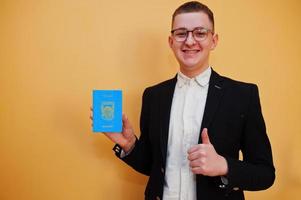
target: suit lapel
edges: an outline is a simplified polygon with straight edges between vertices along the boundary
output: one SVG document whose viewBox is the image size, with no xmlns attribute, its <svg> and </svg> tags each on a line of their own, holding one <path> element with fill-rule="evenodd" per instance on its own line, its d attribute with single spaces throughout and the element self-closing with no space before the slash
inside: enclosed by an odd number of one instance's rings
<svg viewBox="0 0 301 200">
<path fill-rule="evenodd" d="M 159 110 L 160 114 L 160 127 L 161 131 L 160 138 L 160 143 L 162 154 L 163 162 L 165 166 L 167 147 L 169 128 L 170 116 L 172 101 L 176 83 L 177 82 L 177 78 L 175 77 L 169 81 L 162 89 L 160 92 L 160 106 Z"/>
<path fill-rule="evenodd" d="M 203 128 L 208 128 L 213 118 L 216 113 L 217 109 L 222 98 L 222 95 L 224 91 L 224 86 L 222 77 L 212 70 L 212 73 L 210 79 L 208 92 L 206 101 L 204 113 L 202 123 L 201 130 L 202 132 Z M 201 141 L 201 137 L 199 137 L 199 144 Z M 210 129 L 208 132 L 209 136 L 210 134 Z"/>
</svg>

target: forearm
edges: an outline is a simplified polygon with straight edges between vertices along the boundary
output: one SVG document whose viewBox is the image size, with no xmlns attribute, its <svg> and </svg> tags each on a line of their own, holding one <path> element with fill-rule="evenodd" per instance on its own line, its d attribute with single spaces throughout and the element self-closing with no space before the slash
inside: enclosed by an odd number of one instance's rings
<svg viewBox="0 0 301 200">
<path fill-rule="evenodd" d="M 151 159 L 151 153 L 150 153 L 148 148 L 145 147 L 148 146 L 142 143 L 144 143 L 142 140 L 142 142 L 137 139 L 136 139 L 135 143 L 130 151 L 131 152 L 126 152 L 125 155 L 120 154 L 122 153 L 121 148 L 117 153 L 115 149 L 115 152 L 117 157 L 133 168 L 137 171 L 145 175 L 149 175 L 150 173 L 152 160 Z M 116 149 L 116 146 L 113 148 Z"/>
<path fill-rule="evenodd" d="M 228 165 L 228 171 L 227 176 L 229 183 L 228 187 L 231 188 L 238 188 L 244 190 L 248 190 L 252 191 L 259 190 L 263 190 L 268 188 L 273 185 L 275 178 L 275 170 L 272 163 L 267 162 L 265 163 L 257 163 L 257 164 L 246 162 L 248 161 L 242 161 L 235 159 L 227 157 L 226 158 Z"/>
</svg>

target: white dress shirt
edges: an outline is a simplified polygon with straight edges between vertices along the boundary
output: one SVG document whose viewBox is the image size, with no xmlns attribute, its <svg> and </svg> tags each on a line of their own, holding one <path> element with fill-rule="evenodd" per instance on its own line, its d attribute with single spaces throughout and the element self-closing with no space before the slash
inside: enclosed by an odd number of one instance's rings
<svg viewBox="0 0 301 200">
<path fill-rule="evenodd" d="M 198 144 L 201 130 L 200 130 L 202 122 L 207 95 L 208 91 L 209 81 L 211 74 L 211 69 L 209 66 L 206 70 L 194 78 L 189 78 L 180 72 L 178 72 L 176 85 L 173 97 L 170 118 L 168 142 L 164 190 L 163 195 L 163 200 L 196 200 L 196 175 L 192 173 L 189 166 L 188 155 L 187 151 L 194 145 Z"/>
</svg>

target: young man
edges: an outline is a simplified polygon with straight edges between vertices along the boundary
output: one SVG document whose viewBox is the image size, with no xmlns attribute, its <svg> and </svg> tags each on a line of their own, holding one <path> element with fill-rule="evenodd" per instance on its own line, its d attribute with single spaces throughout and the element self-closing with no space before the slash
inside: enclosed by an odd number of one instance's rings
<svg viewBox="0 0 301 200">
<path fill-rule="evenodd" d="M 169 44 L 179 64 L 180 68 L 176 77 L 148 88 L 144 92 L 140 123 L 141 131 L 141 137 L 137 139 L 127 117 L 123 116 L 123 133 L 105 133 L 116 144 L 114 148 L 116 155 L 129 165 L 139 172 L 149 176 L 149 180 L 145 192 L 145 199 L 184 200 L 193 200 L 197 199 L 204 200 L 223 199 L 240 200 L 244 199 L 243 190 L 262 190 L 271 186 L 275 178 L 275 170 L 273 164 L 270 143 L 266 132 L 264 120 L 262 116 L 257 85 L 235 81 L 217 74 L 209 65 L 209 54 L 216 46 L 218 42 L 218 36 L 214 31 L 214 19 L 212 11 L 205 5 L 198 2 L 189 2 L 180 6 L 173 14 L 171 34 L 169 38 Z M 239 161 L 239 150 L 243 155 L 243 160 Z"/>
</svg>

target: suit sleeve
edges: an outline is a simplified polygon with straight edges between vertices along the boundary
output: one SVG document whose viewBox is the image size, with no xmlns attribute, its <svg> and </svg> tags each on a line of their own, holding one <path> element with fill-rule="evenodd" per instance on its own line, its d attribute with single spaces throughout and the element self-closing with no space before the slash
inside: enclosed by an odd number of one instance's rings
<svg viewBox="0 0 301 200">
<path fill-rule="evenodd" d="M 148 135 L 149 129 L 148 127 L 149 125 L 150 102 L 151 102 L 150 88 L 148 88 L 144 91 L 142 101 L 142 107 L 140 119 L 140 129 L 141 133 L 140 138 L 136 140 L 135 146 L 131 152 L 130 153 L 130 154 L 122 158 L 120 157 L 120 153 L 116 153 L 117 156 L 137 171 L 145 175 L 150 175 L 151 168 L 152 164 L 151 148 Z"/>
<path fill-rule="evenodd" d="M 273 164 L 272 154 L 271 147 L 266 131 L 265 123 L 262 115 L 258 91 L 257 85 L 252 85 L 251 89 L 250 102 L 247 116 L 243 133 L 242 140 L 241 148 L 243 156 L 243 160 L 242 161 L 228 157 L 226 157 L 228 165 L 228 180 L 229 182 L 228 187 L 233 188 L 235 187 L 244 190 L 251 190 L 249 191 L 261 190 L 269 188 L 273 183 L 275 179 L 275 170 Z"/>
</svg>

